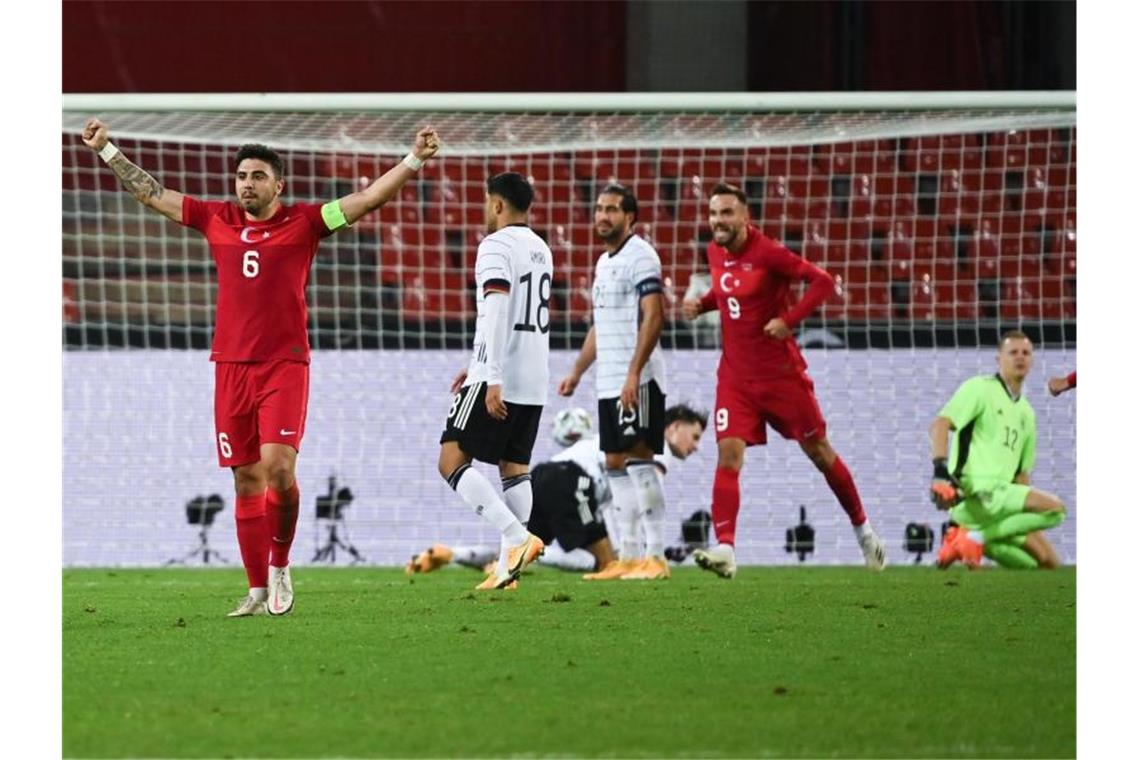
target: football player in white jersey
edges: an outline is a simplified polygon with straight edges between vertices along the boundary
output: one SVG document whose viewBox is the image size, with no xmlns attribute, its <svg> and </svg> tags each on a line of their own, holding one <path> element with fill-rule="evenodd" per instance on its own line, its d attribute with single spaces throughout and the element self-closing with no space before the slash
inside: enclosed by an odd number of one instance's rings
<svg viewBox="0 0 1140 760">
<path fill-rule="evenodd" d="M 664 497 L 654 464 L 654 455 L 663 453 L 665 400 L 663 356 L 658 343 L 665 319 L 661 259 L 649 243 L 631 231 L 637 217 L 637 199 L 622 185 L 611 184 L 602 189 L 594 208 L 595 231 L 605 247 L 596 265 L 593 287 L 593 324 L 570 373 L 560 383 L 559 394 L 570 397 L 588 368 L 597 360 L 596 384 L 601 447 L 604 452 L 621 539 L 620 561 L 603 568 L 593 579 L 605 580 L 628 576 L 647 579 L 666 578 L 670 574 L 664 555 Z M 647 538 L 647 556 L 642 557 L 634 526 L 639 518 L 643 521 Z"/>
<path fill-rule="evenodd" d="M 611 540 L 619 541 L 612 519 L 612 496 L 605 467 L 605 458 L 588 412 L 579 408 L 561 410 L 555 417 L 552 433 L 555 441 L 566 448 L 546 462 L 536 465 L 532 474 L 536 497 L 528 528 L 546 543 L 546 551 L 539 560 L 541 564 L 579 572 L 604 568 L 617 560 Z M 658 477 L 662 478 L 689 456 L 696 452 L 707 422 L 707 415 L 680 403 L 666 410 L 666 452 L 656 457 Z M 481 569 L 500 554 L 499 547 L 434 545 L 412 557 L 405 569 L 408 574 L 431 572 L 452 562 Z"/>
<path fill-rule="evenodd" d="M 463 500 L 502 534 L 498 566 L 477 588 L 483 590 L 513 586 L 524 567 L 543 553 L 545 543 L 526 529 L 533 502 L 529 465 L 549 382 L 548 370 L 552 255 L 546 243 L 527 225 L 528 211 L 535 192 L 527 180 L 519 173 L 505 172 L 487 179 L 485 214 L 488 234 L 480 243 L 475 267 L 477 314 L 472 360 L 455 378 L 450 389 L 454 396 L 440 441 L 439 472 Z M 498 466 L 502 484 L 502 499 L 484 476 L 470 466 L 473 459 Z"/>
</svg>

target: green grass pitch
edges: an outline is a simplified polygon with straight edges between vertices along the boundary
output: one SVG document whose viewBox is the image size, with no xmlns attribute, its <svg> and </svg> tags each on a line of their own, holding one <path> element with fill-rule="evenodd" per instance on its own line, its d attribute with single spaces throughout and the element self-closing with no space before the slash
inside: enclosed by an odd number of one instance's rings
<svg viewBox="0 0 1140 760">
<path fill-rule="evenodd" d="M 1076 751 L 1076 572 L 938 571 L 894 566 L 879 576 L 860 568 L 743 568 L 731 583 L 693 569 L 676 570 L 670 581 L 590 583 L 545 567 L 525 576 L 517 591 L 472 593 L 480 575 L 456 567 L 412 579 L 395 569 L 315 569 L 295 568 L 296 608 L 289 617 L 224 618 L 245 585 L 241 570 L 68 570 L 63 573 L 63 749 L 65 757 L 432 757 L 445 756 L 772 757 L 1073 757 Z"/>
</svg>

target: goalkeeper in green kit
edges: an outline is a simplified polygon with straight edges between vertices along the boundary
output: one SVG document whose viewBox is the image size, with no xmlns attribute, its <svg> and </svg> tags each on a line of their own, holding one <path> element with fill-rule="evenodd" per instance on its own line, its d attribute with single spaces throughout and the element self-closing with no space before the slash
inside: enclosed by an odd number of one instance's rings
<svg viewBox="0 0 1140 760">
<path fill-rule="evenodd" d="M 1035 412 L 1021 393 L 1023 383 L 1033 364 L 1033 344 L 1020 330 L 1003 334 L 998 351 L 998 372 L 994 375 L 978 376 L 964 382 L 938 414 L 930 428 L 934 472 L 930 496 L 939 509 L 948 510 L 956 526 L 947 531 L 938 558 L 938 566 L 945 569 L 958 560 L 972 569 L 979 567 L 984 555 L 1003 566 L 1014 568 L 1055 568 L 1061 563 L 1056 552 L 1042 532 L 1063 522 L 1066 507 L 1056 495 L 1029 486 L 1029 477 L 1035 461 L 1036 443 Z M 953 442 L 948 447 L 948 437 L 953 431 Z"/>
</svg>

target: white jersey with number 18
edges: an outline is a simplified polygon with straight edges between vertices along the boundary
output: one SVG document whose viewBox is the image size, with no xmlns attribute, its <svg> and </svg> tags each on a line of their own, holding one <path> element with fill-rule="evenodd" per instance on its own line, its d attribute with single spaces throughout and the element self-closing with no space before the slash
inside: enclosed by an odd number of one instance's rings
<svg viewBox="0 0 1140 760">
<path fill-rule="evenodd" d="M 472 357 L 464 385 L 487 381 L 485 288 L 490 284 L 493 289 L 509 289 L 507 339 L 502 358 L 503 380 L 503 401 L 528 405 L 546 405 L 549 381 L 549 354 L 550 304 L 553 270 L 551 251 L 544 241 L 526 225 L 517 224 L 504 227 L 484 238 L 479 245 L 475 267 L 477 315 Z"/>
</svg>

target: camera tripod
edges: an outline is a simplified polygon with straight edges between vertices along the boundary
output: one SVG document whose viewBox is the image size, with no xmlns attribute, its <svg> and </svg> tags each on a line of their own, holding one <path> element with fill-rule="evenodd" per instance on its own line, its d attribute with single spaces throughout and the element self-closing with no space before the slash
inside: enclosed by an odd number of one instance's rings
<svg viewBox="0 0 1140 760">
<path fill-rule="evenodd" d="M 318 548 L 312 560 L 313 563 L 320 562 L 336 563 L 336 551 L 337 547 L 348 553 L 353 559 L 351 564 L 363 563 L 365 559 L 346 537 L 343 542 L 338 535 L 338 524 L 343 521 L 341 517 L 327 522 L 328 533 L 325 543 Z"/>
<path fill-rule="evenodd" d="M 184 565 L 194 558 L 200 556 L 202 564 L 206 565 L 210 564 L 212 559 L 221 564 L 229 564 L 229 561 L 224 558 L 220 553 L 210 547 L 208 541 L 208 536 L 209 524 L 203 524 L 199 531 L 199 544 L 192 550 L 181 558 L 172 558 L 165 563 L 165 566 L 180 564 Z"/>
</svg>

